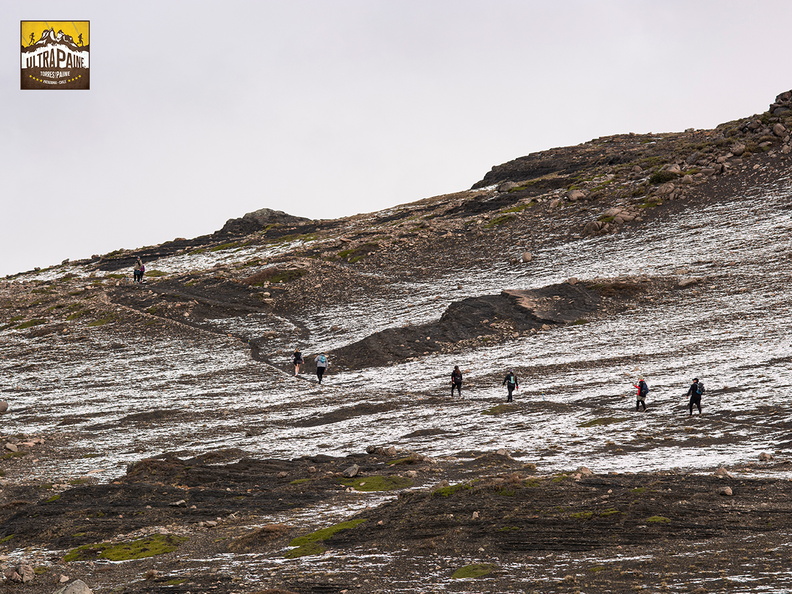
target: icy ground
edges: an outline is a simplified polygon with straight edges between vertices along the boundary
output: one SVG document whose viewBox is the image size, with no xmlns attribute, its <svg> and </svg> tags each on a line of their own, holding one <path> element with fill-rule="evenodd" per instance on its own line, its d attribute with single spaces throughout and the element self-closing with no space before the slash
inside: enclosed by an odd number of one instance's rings
<svg viewBox="0 0 792 594">
<path fill-rule="evenodd" d="M 596 472 L 712 468 L 724 463 L 732 467 L 756 461 L 759 452 L 781 450 L 792 438 L 792 418 L 787 409 L 792 375 L 788 326 L 792 184 L 787 179 L 782 185 L 728 201 L 697 206 L 683 217 L 613 236 L 583 239 L 537 251 L 533 262 L 518 271 L 502 262 L 430 282 L 394 285 L 392 299 L 356 303 L 310 316 L 311 338 L 301 344 L 304 353 L 333 348 L 386 327 L 437 319 L 451 301 L 510 288 L 534 288 L 566 280 L 639 275 L 699 280 L 673 297 L 603 320 L 541 332 L 505 344 L 452 356 L 434 356 L 389 367 L 337 374 L 331 366 L 325 385 L 319 386 L 309 374 L 297 379 L 252 359 L 245 343 L 225 335 L 196 331 L 194 338 L 124 339 L 124 330 L 111 325 L 91 330 L 86 341 L 68 344 L 61 338 L 48 338 L 48 347 L 19 331 L 5 331 L 0 348 L 0 372 L 12 410 L 2 418 L 5 434 L 66 434 L 77 456 L 68 464 L 40 462 L 30 468 L 31 480 L 63 480 L 88 473 L 104 480 L 119 475 L 128 462 L 167 451 L 197 452 L 236 446 L 255 456 L 292 458 L 317 453 L 336 455 L 361 452 L 368 444 L 391 445 L 438 457 L 505 448 L 547 473 L 586 465 Z M 506 400 L 501 377 L 512 367 L 522 381 L 515 409 L 494 415 L 481 414 Z M 694 375 L 705 383 L 704 415 L 689 418 L 684 395 Z M 643 374 L 651 388 L 648 413 L 635 413 L 632 383 Z M 449 398 L 448 377 L 455 364 L 465 372 L 464 399 Z M 252 337 L 264 331 L 256 315 L 233 320 Z M 155 268 L 176 269 L 178 260 L 157 262 Z M 420 430 L 433 430 L 435 435 L 410 436 Z"/>
</svg>

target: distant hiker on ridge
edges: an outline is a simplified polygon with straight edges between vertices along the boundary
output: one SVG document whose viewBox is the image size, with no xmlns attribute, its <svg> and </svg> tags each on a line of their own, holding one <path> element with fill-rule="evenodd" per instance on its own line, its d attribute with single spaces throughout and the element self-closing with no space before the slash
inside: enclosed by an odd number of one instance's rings
<svg viewBox="0 0 792 594">
<path fill-rule="evenodd" d="M 694 378 L 692 383 L 686 395 L 690 397 L 689 404 L 689 416 L 693 416 L 693 410 L 694 404 L 698 409 L 700 415 L 701 413 L 701 397 L 704 392 L 704 388 L 703 383 L 699 382 L 698 378 Z"/>
<path fill-rule="evenodd" d="M 294 375 L 297 376 L 300 370 L 300 367 L 304 362 L 302 355 L 299 349 L 300 348 L 296 348 L 293 355 Z"/>
<path fill-rule="evenodd" d="M 453 397 L 455 387 L 457 389 L 459 397 L 461 397 L 461 392 L 462 382 L 463 378 L 462 373 L 458 366 L 455 366 L 452 372 L 451 377 L 451 396 Z"/>
<path fill-rule="evenodd" d="M 140 257 L 138 255 L 136 262 L 133 272 L 133 282 L 142 282 L 143 276 L 145 269 L 145 267 Z"/>
<path fill-rule="evenodd" d="M 645 397 L 648 393 L 649 389 L 643 377 L 640 377 L 638 383 L 633 385 L 637 390 L 636 397 L 636 411 L 639 411 L 641 405 L 643 406 L 643 410 L 646 411 Z"/>
<path fill-rule="evenodd" d="M 504 379 L 502 385 L 506 385 L 508 391 L 507 402 L 512 402 L 514 397 L 512 397 L 514 389 L 519 389 L 518 379 L 512 370 L 510 370 Z"/>
<path fill-rule="evenodd" d="M 83 40 L 83 36 L 81 32 L 78 36 L 78 41 L 80 46 L 83 46 L 84 44 Z"/>
<path fill-rule="evenodd" d="M 329 364 L 327 357 L 325 353 L 321 353 L 315 358 L 316 366 L 316 371 L 319 385 L 322 383 L 322 378 Z"/>
<path fill-rule="evenodd" d="M 32 32 L 31 31 L 29 45 L 33 45 L 35 42 L 35 34 Z"/>
</svg>

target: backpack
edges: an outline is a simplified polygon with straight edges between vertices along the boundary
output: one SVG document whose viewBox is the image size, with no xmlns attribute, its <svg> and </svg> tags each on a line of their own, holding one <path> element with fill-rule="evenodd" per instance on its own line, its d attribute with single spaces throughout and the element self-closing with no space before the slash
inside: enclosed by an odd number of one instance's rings
<svg viewBox="0 0 792 594">
<path fill-rule="evenodd" d="M 318 360 L 320 366 L 325 366 L 327 362 L 327 360 L 326 356 L 322 355 L 321 354 Z"/>
<path fill-rule="evenodd" d="M 509 375 L 508 379 L 508 383 L 511 385 L 516 385 L 516 376 L 512 375 Z"/>
<path fill-rule="evenodd" d="M 649 390 L 648 386 L 645 382 L 641 384 L 640 385 L 640 394 L 641 396 L 645 396 L 648 394 Z"/>
<path fill-rule="evenodd" d="M 696 393 L 697 395 L 701 395 L 704 393 L 705 389 L 703 385 L 703 383 L 699 382 L 697 384 Z"/>
</svg>

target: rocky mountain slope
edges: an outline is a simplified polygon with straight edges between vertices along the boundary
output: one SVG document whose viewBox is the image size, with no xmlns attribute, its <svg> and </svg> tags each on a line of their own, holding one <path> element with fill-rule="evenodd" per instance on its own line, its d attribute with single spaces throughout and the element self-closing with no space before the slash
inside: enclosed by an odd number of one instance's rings
<svg viewBox="0 0 792 594">
<path fill-rule="evenodd" d="M 483 592 L 730 591 L 787 590 L 785 498 L 791 464 L 785 459 L 792 421 L 784 411 L 792 378 L 787 321 L 792 143 L 792 92 L 782 93 L 766 112 L 707 130 L 607 137 L 530 155 L 495 167 L 470 189 L 340 220 L 308 220 L 265 209 L 229 221 L 215 234 L 98 256 L 0 280 L 0 362 L 8 411 L 1 417 L 6 455 L 0 457 L 0 537 L 7 588 L 49 593 L 79 577 L 96 592 Z M 690 417 L 684 394 L 693 375 L 705 382 L 704 414 Z M 632 384 L 642 374 L 650 384 L 649 413 L 635 413 Z M 506 406 L 502 377 L 512 368 L 521 380 L 516 402 Z M 314 355 L 326 351 L 332 364 L 321 387 L 312 376 Z M 449 377 L 454 364 L 464 370 L 463 398 L 450 398 Z M 299 346 L 308 362 L 300 377 L 292 376 L 291 354 Z M 137 255 L 147 264 L 144 284 L 130 282 Z M 695 561 L 703 542 L 709 563 Z"/>
</svg>

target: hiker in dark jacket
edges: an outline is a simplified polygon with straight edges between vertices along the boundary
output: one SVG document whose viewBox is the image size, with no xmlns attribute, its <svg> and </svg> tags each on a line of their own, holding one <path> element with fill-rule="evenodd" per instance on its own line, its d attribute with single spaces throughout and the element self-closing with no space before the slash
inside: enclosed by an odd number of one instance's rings
<svg viewBox="0 0 792 594">
<path fill-rule="evenodd" d="M 689 416 L 692 416 L 694 404 L 698 409 L 700 415 L 701 413 L 701 397 L 704 391 L 703 383 L 699 382 L 698 378 L 694 378 L 692 383 L 686 395 L 690 397 L 689 404 Z"/>
<path fill-rule="evenodd" d="M 648 386 L 645 381 L 643 377 L 640 377 L 637 386 L 636 384 L 632 385 L 637 389 L 636 396 L 636 411 L 639 411 L 642 404 L 643 410 L 646 411 L 646 407 L 645 398 L 649 391 Z"/>
<path fill-rule="evenodd" d="M 294 374 L 296 377 L 299 373 L 300 367 L 304 362 L 302 355 L 298 347 L 294 352 L 293 356 Z"/>
<path fill-rule="evenodd" d="M 512 396 L 515 389 L 519 389 L 518 379 L 511 369 L 505 377 L 502 385 L 506 385 L 508 391 L 507 402 L 512 402 L 513 400 Z"/>
<path fill-rule="evenodd" d="M 462 382 L 463 378 L 462 373 L 458 366 L 455 366 L 452 372 L 451 377 L 451 396 L 453 397 L 455 387 L 456 388 L 460 397 L 461 397 L 461 392 Z"/>
</svg>

